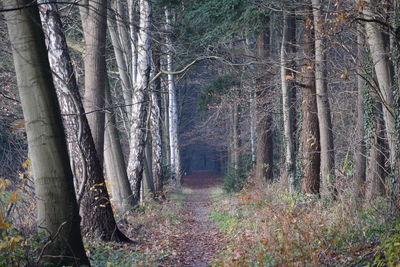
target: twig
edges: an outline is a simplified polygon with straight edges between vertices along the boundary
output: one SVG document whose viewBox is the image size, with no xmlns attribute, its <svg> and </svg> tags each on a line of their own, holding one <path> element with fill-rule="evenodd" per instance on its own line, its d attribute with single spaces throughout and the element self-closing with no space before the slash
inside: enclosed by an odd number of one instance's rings
<svg viewBox="0 0 400 267">
<path fill-rule="evenodd" d="M 61 230 L 63 227 L 67 222 L 66 221 L 62 223 L 61 224 L 52 238 L 50 235 L 50 240 L 43 246 L 39 255 L 36 261 L 36 263 L 37 265 L 43 256 L 43 254 L 46 248 L 52 243 L 53 243 L 56 238 L 59 234 Z"/>
</svg>

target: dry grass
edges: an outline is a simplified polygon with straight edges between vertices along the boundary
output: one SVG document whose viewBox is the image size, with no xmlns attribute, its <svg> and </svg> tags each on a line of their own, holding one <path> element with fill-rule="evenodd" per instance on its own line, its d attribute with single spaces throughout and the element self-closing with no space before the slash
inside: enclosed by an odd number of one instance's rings
<svg viewBox="0 0 400 267">
<path fill-rule="evenodd" d="M 365 265 L 373 263 L 382 253 L 378 246 L 382 240 L 394 227 L 394 223 L 388 223 L 385 217 L 386 203 L 379 199 L 362 209 L 354 207 L 350 200 L 350 194 L 343 190 L 337 202 L 324 202 L 316 197 L 299 194 L 292 195 L 282 190 L 279 184 L 272 184 L 265 186 L 250 179 L 246 187 L 238 194 L 225 195 L 221 200 L 215 203 L 212 217 L 228 235 L 231 240 L 227 243 L 225 251 L 215 265 L 247 266 L 268 265 L 278 266 Z"/>
</svg>

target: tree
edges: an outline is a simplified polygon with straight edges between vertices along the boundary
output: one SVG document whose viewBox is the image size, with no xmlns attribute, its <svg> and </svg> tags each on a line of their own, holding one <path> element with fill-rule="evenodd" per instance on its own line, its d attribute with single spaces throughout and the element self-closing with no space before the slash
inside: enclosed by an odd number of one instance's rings
<svg viewBox="0 0 400 267">
<path fill-rule="evenodd" d="M 305 193 L 319 194 L 320 186 L 320 142 L 316 94 L 315 79 L 315 63 L 314 59 L 315 55 L 315 50 L 313 25 L 312 9 L 306 10 L 308 14 L 305 18 L 305 22 L 304 43 L 303 48 L 305 57 L 305 62 L 302 68 L 302 81 L 303 83 L 301 87 L 302 93 L 302 103 L 301 107 L 302 117 L 302 124 L 300 140 L 302 151 L 302 169 L 303 175 L 302 188 Z"/>
<path fill-rule="evenodd" d="M 161 105 L 161 81 L 158 77 L 151 86 L 151 116 L 150 118 L 151 122 L 150 129 L 151 133 L 152 157 L 152 169 L 155 191 L 155 195 L 159 197 L 162 195 L 163 188 L 162 171 L 162 145 L 161 122 L 161 113 L 160 109 Z M 160 55 L 153 55 L 154 66 L 152 69 L 153 79 L 156 72 L 160 70 Z"/>
<path fill-rule="evenodd" d="M 267 111 L 267 101 L 268 95 L 266 87 L 266 78 L 264 72 L 265 64 L 261 64 L 260 71 L 261 78 L 258 79 L 256 93 L 257 117 L 256 136 L 257 134 L 256 173 L 256 178 L 264 181 L 268 181 L 272 180 L 272 168 L 273 164 L 272 145 L 272 117 L 269 111 Z M 270 31 L 263 31 L 258 34 L 256 43 L 257 47 L 257 56 L 259 60 L 264 61 L 270 54 L 271 46 L 268 42 L 270 38 Z M 267 18 L 266 23 L 269 23 L 269 18 Z"/>
<path fill-rule="evenodd" d="M 137 85 L 134 90 L 133 94 L 132 119 L 130 142 L 130 151 L 127 171 L 133 195 L 133 201 L 135 205 L 139 204 L 140 198 L 140 189 L 143 176 L 144 152 L 146 139 L 147 113 L 148 89 L 151 65 L 151 41 L 152 31 L 151 27 L 152 15 L 152 8 L 150 0 L 141 0 L 139 3 L 139 11 L 140 15 L 138 43 L 137 42 L 138 56 L 138 66 Z"/>
<path fill-rule="evenodd" d="M 104 133 L 104 126 L 105 119 L 104 112 L 92 112 L 96 110 L 102 111 L 104 107 L 106 77 L 107 73 L 106 68 L 105 49 L 106 45 L 107 13 L 107 0 L 83 0 L 80 9 L 85 41 L 84 68 L 85 70 L 85 81 L 84 104 L 86 112 L 90 112 L 87 116 L 100 164 L 103 165 Z"/>
<path fill-rule="evenodd" d="M 396 167 L 397 151 L 396 151 L 398 139 L 395 124 L 394 114 L 395 112 L 395 105 L 394 101 L 391 67 L 391 62 L 386 52 L 385 38 L 379 25 L 375 20 L 375 13 L 374 9 L 376 8 L 377 1 L 371 0 L 365 0 L 366 4 L 363 10 L 364 18 L 366 20 L 365 24 L 366 38 L 370 51 L 379 88 L 376 90 L 377 96 L 382 104 L 384 122 L 389 152 L 390 172 L 395 172 Z M 398 192 L 392 191 L 392 205 L 393 201 L 398 212 L 399 210 L 398 203 L 394 203 L 398 201 L 396 201 Z M 394 176 L 392 186 L 398 182 L 398 178 Z"/>
<path fill-rule="evenodd" d="M 289 58 L 294 56 L 296 38 L 295 40 L 296 28 L 295 14 L 290 14 L 294 11 L 284 11 L 283 22 L 283 28 L 281 50 L 280 60 L 281 66 L 281 76 L 282 98 L 283 119 L 284 129 L 285 162 L 286 177 L 288 184 L 289 191 L 294 193 L 295 185 L 295 169 L 296 171 L 295 158 L 294 117 L 294 104 L 291 97 L 295 90 L 294 85 L 295 73 L 293 70 L 295 67 L 294 61 Z"/>
<path fill-rule="evenodd" d="M 112 197 L 119 211 L 123 214 L 135 206 L 134 205 L 132 199 L 132 194 L 126 170 L 126 166 L 120 140 L 115 117 L 116 115 L 113 109 L 105 114 L 105 127 L 106 125 L 104 152 L 106 170 L 112 193 Z M 106 90 L 106 107 L 112 107 L 112 98 L 109 85 L 107 83 Z"/>
<path fill-rule="evenodd" d="M 114 219 L 109 197 L 104 180 L 103 169 L 96 152 L 95 144 L 91 134 L 89 125 L 81 99 L 75 77 L 67 46 L 66 39 L 63 32 L 60 18 L 56 4 L 47 4 L 42 0 L 40 11 L 46 38 L 48 51 L 48 55 L 58 98 L 62 112 L 67 115 L 64 119 L 64 125 L 67 130 L 67 138 L 71 146 L 70 152 L 74 162 L 78 170 L 76 176 L 80 177 L 78 193 L 77 199 L 84 217 L 82 221 L 82 228 L 84 233 L 90 236 L 104 240 L 111 241 L 129 241 L 119 230 Z"/>
<path fill-rule="evenodd" d="M 366 146 L 364 138 L 365 138 L 365 129 L 364 124 L 365 118 L 364 97 L 366 92 L 364 84 L 365 82 L 362 76 L 361 66 L 363 62 L 364 46 L 365 41 L 362 34 L 362 27 L 360 24 L 358 27 L 357 40 L 357 57 L 358 63 L 357 88 L 358 95 L 357 100 L 357 143 L 355 153 L 355 164 L 354 171 L 355 185 L 354 192 L 355 198 L 359 201 L 363 199 L 365 190 L 366 170 Z"/>
<path fill-rule="evenodd" d="M 168 96 L 169 104 L 168 102 L 169 133 L 170 151 L 171 171 L 175 178 L 179 186 L 181 183 L 181 175 L 180 156 L 178 134 L 178 115 L 175 83 L 173 74 L 168 74 Z M 166 37 L 167 53 L 167 71 L 172 72 L 173 59 L 172 55 L 173 53 L 173 49 L 171 37 L 172 28 L 171 17 L 171 12 L 169 8 L 165 6 L 166 30 L 169 33 Z"/>
<path fill-rule="evenodd" d="M 320 146 L 321 152 L 320 156 L 321 164 L 321 170 L 322 192 L 324 196 L 330 198 L 335 197 L 334 178 L 334 169 L 335 165 L 334 156 L 334 148 L 332 126 L 327 84 L 326 53 L 325 54 L 326 48 L 325 39 L 323 29 L 325 23 L 322 16 L 321 6 L 321 0 L 312 0 L 313 17 L 315 38 L 315 79 L 317 106 L 320 137 Z"/>
<path fill-rule="evenodd" d="M 13 54 L 18 83 L 19 91 L 23 109 L 33 173 L 35 180 L 35 190 L 37 205 L 37 220 L 39 229 L 44 229 L 51 240 L 46 250 L 46 259 L 56 265 L 70 265 L 79 266 L 84 264 L 90 265 L 89 261 L 85 254 L 79 227 L 80 219 L 73 184 L 73 178 L 69 163 L 67 148 L 55 89 L 53 83 L 37 6 L 30 6 L 32 1 L 3 0 L 4 8 L 16 8 L 16 10 L 5 13 L 8 26 L 9 34 L 13 49 Z"/>
</svg>

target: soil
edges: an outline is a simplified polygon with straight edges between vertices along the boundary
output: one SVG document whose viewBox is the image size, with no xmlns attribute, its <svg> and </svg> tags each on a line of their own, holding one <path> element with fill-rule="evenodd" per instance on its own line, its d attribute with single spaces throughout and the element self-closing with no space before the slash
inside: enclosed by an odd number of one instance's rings
<svg viewBox="0 0 400 267">
<path fill-rule="evenodd" d="M 203 171 L 194 171 L 189 175 L 183 177 L 183 192 L 186 196 L 183 205 L 181 232 L 176 237 L 175 257 L 169 258 L 165 265 L 172 266 L 194 266 L 198 267 L 210 265 L 221 249 L 220 241 L 222 236 L 214 222 L 209 219 L 210 211 L 210 206 L 212 202 L 210 198 L 210 193 L 212 189 L 219 185 L 220 181 L 218 175 L 210 171 Z"/>
</svg>

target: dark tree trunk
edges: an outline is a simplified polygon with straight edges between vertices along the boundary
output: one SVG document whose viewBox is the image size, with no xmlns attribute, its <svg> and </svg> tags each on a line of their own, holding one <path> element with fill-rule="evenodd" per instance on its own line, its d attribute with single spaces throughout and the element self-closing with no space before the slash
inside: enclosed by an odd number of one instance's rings
<svg viewBox="0 0 400 267">
<path fill-rule="evenodd" d="M 273 146 L 272 141 L 272 117 L 268 110 L 268 92 L 266 88 L 267 86 L 266 82 L 267 80 L 264 73 L 265 64 L 262 64 L 259 70 L 259 75 L 263 75 L 257 80 L 256 91 L 256 109 L 257 117 L 256 134 L 257 138 L 256 159 L 256 178 L 265 181 L 273 179 L 272 171 L 273 163 L 273 157 L 272 152 Z M 265 31 L 258 34 L 257 41 L 257 56 L 258 60 L 266 60 L 268 56 L 270 56 L 270 45 L 267 46 L 267 43 L 270 39 L 270 31 Z M 267 18 L 267 23 L 269 23 L 269 18 Z"/>
<path fill-rule="evenodd" d="M 317 110 L 317 106 L 315 80 L 315 63 L 314 58 L 315 52 L 313 26 L 312 28 L 313 19 L 311 9 L 307 10 L 309 14 L 305 20 L 304 43 L 304 55 L 306 59 L 302 71 L 303 76 L 302 93 L 302 126 L 300 139 L 302 150 L 302 169 L 303 173 L 302 190 L 306 193 L 315 194 L 319 194 L 320 186 L 320 143 L 319 128 Z"/>
</svg>

